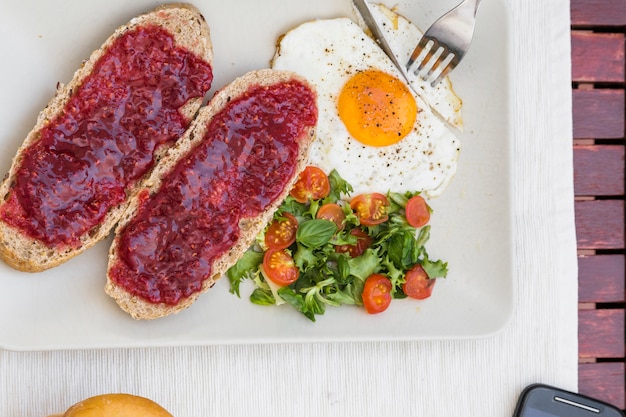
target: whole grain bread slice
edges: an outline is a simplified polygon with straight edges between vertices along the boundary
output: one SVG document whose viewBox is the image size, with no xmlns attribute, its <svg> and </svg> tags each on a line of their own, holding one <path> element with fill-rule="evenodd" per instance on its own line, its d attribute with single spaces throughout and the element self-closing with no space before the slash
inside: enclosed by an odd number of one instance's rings
<svg viewBox="0 0 626 417">
<path fill-rule="evenodd" d="M 270 220 L 297 180 L 299 175 L 306 166 L 309 148 L 315 136 L 315 126 L 308 127 L 301 138 L 294 138 L 299 145 L 295 170 L 292 176 L 286 179 L 284 188 L 280 194 L 264 211 L 254 218 L 244 218 L 240 220 L 239 225 L 241 232 L 239 238 L 229 250 L 212 262 L 211 276 L 204 278 L 201 291 L 181 300 L 177 305 L 173 306 L 163 303 L 154 304 L 129 292 L 114 282 L 111 276 L 111 268 L 119 259 L 118 244 L 125 227 L 138 212 L 141 197 L 136 194 L 116 229 L 116 233 L 109 254 L 109 267 L 105 292 L 113 298 L 122 309 L 136 319 L 153 319 L 179 312 L 189 307 L 200 295 L 208 290 L 244 253 L 250 246 L 257 235 Z M 267 69 L 250 72 L 237 79 L 216 94 L 206 107 L 202 108 L 195 120 L 181 139 L 160 162 L 144 185 L 151 195 L 159 191 L 163 179 L 176 165 L 184 157 L 204 139 L 207 127 L 212 118 L 223 109 L 233 99 L 245 93 L 253 86 L 265 86 L 297 80 L 305 85 L 314 93 L 314 88 L 302 77 L 292 72 Z"/>
<path fill-rule="evenodd" d="M 148 25 L 156 25 L 166 30 L 173 36 L 175 43 L 191 52 L 213 67 L 213 52 L 209 28 L 203 16 L 195 7 L 187 4 L 176 3 L 161 6 L 151 11 L 136 17 L 126 24 L 116 29 L 112 35 L 96 50 L 90 56 L 75 73 L 71 81 L 66 85 L 59 85 L 56 94 L 39 115 L 35 125 L 21 145 L 4 180 L 0 186 L 0 202 L 6 201 L 10 193 L 25 150 L 39 140 L 41 129 L 62 112 L 74 92 L 94 70 L 94 65 L 107 51 L 115 40 L 130 30 Z M 81 253 L 107 236 L 118 221 L 128 201 L 111 208 L 101 223 L 80 237 L 80 244 L 76 247 L 52 247 L 41 241 L 30 237 L 0 219 L 0 258 L 15 269 L 28 272 L 42 271 L 58 265 Z M 179 111 L 189 123 L 202 105 L 203 97 L 190 99 Z M 170 145 L 164 145 L 156 149 L 155 156 L 157 161 Z M 127 191 L 129 197 L 135 193 L 134 188 Z"/>
</svg>

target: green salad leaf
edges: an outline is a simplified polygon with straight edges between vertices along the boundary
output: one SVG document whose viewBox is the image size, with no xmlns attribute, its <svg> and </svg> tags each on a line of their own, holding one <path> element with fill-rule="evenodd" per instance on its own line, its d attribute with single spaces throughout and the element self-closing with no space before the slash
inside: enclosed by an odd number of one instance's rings
<svg viewBox="0 0 626 417">
<path fill-rule="evenodd" d="M 317 248 L 322 246 L 329 242 L 332 237 L 337 231 L 337 227 L 335 223 L 331 221 L 323 219 L 311 219 L 300 224 L 297 230 L 296 237 L 296 241 L 307 248 Z"/>
<path fill-rule="evenodd" d="M 233 267 L 229 268 L 226 274 L 229 280 L 231 287 L 230 292 L 240 297 L 240 283 L 247 278 L 252 278 L 258 269 L 262 262 L 264 254 L 260 252 L 258 252 L 251 250 L 247 250 L 244 254 Z"/>
</svg>

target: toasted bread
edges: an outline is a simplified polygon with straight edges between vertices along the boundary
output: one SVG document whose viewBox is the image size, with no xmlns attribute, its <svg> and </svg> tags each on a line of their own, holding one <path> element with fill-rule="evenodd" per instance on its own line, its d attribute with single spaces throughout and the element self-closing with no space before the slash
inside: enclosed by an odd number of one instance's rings
<svg viewBox="0 0 626 417">
<path fill-rule="evenodd" d="M 213 68 L 213 54 L 208 25 L 196 7 L 184 4 L 172 4 L 158 7 L 152 11 L 134 18 L 127 24 L 118 28 L 90 57 L 75 73 L 71 81 L 66 85 L 59 85 L 55 96 L 41 112 L 34 127 L 28 134 L 13 160 L 12 165 L 0 188 L 0 204 L 4 204 L 9 198 L 15 183 L 18 170 L 24 158 L 24 152 L 39 141 L 42 129 L 65 111 L 65 107 L 75 92 L 93 72 L 97 62 L 109 50 L 116 40 L 129 31 L 146 26 L 157 26 L 164 29 L 173 37 L 175 45 L 183 48 Z M 78 237 L 78 243 L 73 245 L 52 245 L 39 238 L 34 238 L 23 230 L 9 224 L 0 217 L 0 258 L 16 269 L 29 272 L 41 271 L 58 265 L 79 254 L 107 236 L 119 219 L 127 204 L 128 198 L 134 194 L 135 185 L 141 183 L 140 178 L 126 191 L 127 197 L 126 201 L 109 208 L 100 223 Z M 204 97 L 192 97 L 178 109 L 188 126 L 200 107 Z M 156 148 L 153 154 L 157 161 L 172 144 L 166 143 Z M 47 229 L 45 233 L 54 233 Z M 149 170 L 144 176 L 149 176 Z M 44 193 L 48 190 L 40 190 Z"/>
<path fill-rule="evenodd" d="M 271 200 L 264 210 L 255 217 L 243 217 L 239 221 L 240 236 L 229 249 L 212 260 L 210 276 L 203 277 L 201 290 L 181 299 L 177 304 L 173 305 L 162 302 L 154 303 L 132 293 L 115 282 L 112 278 L 111 269 L 121 259 L 118 251 L 120 239 L 126 228 L 140 209 L 142 196 L 138 195 L 134 198 L 116 229 L 116 235 L 110 250 L 109 259 L 109 267 L 105 292 L 113 297 L 120 307 L 136 319 L 152 319 L 178 312 L 190 306 L 200 294 L 206 291 L 239 259 L 254 240 L 256 236 L 271 219 L 274 213 L 287 195 L 306 164 L 309 147 L 315 135 L 315 123 L 305 125 L 305 129 L 301 136 L 292 140 L 298 145 L 293 175 L 285 179 L 284 187 L 278 196 Z M 202 108 L 183 138 L 176 144 L 160 162 L 150 177 L 144 184 L 151 195 L 158 193 L 161 188 L 163 178 L 190 152 L 203 141 L 209 124 L 228 104 L 253 88 L 271 86 L 277 84 L 294 81 L 301 83 L 315 96 L 314 90 L 306 80 L 292 72 L 266 69 L 251 72 L 239 78 L 218 92 L 206 107 Z"/>
</svg>

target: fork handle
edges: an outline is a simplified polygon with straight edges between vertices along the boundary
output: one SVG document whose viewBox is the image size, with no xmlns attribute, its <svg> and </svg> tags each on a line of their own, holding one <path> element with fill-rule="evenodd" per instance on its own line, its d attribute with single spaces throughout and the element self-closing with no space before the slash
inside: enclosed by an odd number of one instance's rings
<svg viewBox="0 0 626 417">
<path fill-rule="evenodd" d="M 468 14 L 471 10 L 472 12 L 472 16 L 475 17 L 477 13 L 478 8 L 480 4 L 481 0 L 464 0 L 454 9 L 461 9 L 461 8 Z"/>
</svg>

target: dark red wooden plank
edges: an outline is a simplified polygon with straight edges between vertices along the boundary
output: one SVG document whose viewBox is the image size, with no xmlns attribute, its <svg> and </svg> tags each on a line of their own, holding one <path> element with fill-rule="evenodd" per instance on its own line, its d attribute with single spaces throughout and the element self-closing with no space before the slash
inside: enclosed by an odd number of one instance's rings
<svg viewBox="0 0 626 417">
<path fill-rule="evenodd" d="M 625 299 L 625 287 L 624 283 L 625 269 L 625 260 L 624 255 L 596 255 L 592 256 L 582 256 L 578 258 L 579 278 L 579 302 L 603 303 L 610 302 L 623 302 Z"/>
<path fill-rule="evenodd" d="M 625 112 L 625 97 L 623 89 L 605 89 L 583 90 L 578 89 L 573 91 L 573 124 L 574 138 L 595 138 L 618 139 L 624 138 L 625 132 L 624 116 Z"/>
<path fill-rule="evenodd" d="M 577 26 L 621 26 L 626 25 L 626 4 L 624 0 L 571 0 L 570 6 L 571 12 L 571 24 Z"/>
<path fill-rule="evenodd" d="M 575 201 L 575 219 L 578 247 L 580 249 L 624 249 L 624 200 L 593 200 L 591 201 Z"/>
<path fill-rule="evenodd" d="M 603 33 L 581 32 L 573 31 L 571 36 L 572 42 L 572 77 L 573 81 L 582 82 L 624 82 L 625 76 L 625 38 L 623 33 Z"/>
<path fill-rule="evenodd" d="M 579 364 L 579 375 L 578 380 L 580 393 L 586 395 L 605 401 L 621 409 L 626 408 L 625 397 L 625 389 L 624 382 L 625 374 L 624 363 L 614 363 L 583 363 Z"/>
<path fill-rule="evenodd" d="M 625 48 L 626 0 L 570 0 L 571 16 L 572 32 L 572 80 L 584 84 L 573 92 L 574 139 L 625 139 L 625 106 L 624 83 L 626 79 Z M 620 362 L 583 363 L 579 364 L 579 392 L 609 402 L 622 409 L 626 408 L 624 309 L 579 310 L 579 357 L 584 358 L 612 358 Z M 574 187 L 576 196 L 624 196 L 624 148 L 620 145 L 574 146 Z M 624 199 L 617 200 L 575 201 L 578 249 L 624 249 Z M 586 303 L 623 303 L 625 299 L 625 255 L 585 255 L 579 258 L 579 301 Z"/>
<path fill-rule="evenodd" d="M 579 357 L 584 358 L 623 358 L 625 353 L 624 340 L 624 309 L 601 309 L 599 310 L 579 310 L 579 321 L 578 325 L 579 333 Z"/>
<path fill-rule="evenodd" d="M 591 146 L 574 146 L 574 187 L 575 195 L 580 196 L 615 196 L 624 194 L 624 146 L 620 145 L 595 145 Z"/>
</svg>

